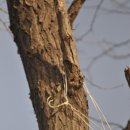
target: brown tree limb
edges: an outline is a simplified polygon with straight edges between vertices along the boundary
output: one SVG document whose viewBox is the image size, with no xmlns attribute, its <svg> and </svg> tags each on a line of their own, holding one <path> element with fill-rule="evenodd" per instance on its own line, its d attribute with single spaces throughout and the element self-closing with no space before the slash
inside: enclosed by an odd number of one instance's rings
<svg viewBox="0 0 130 130">
<path fill-rule="evenodd" d="M 129 86 L 130 88 L 130 68 L 128 67 L 124 70 L 126 79 Z"/>
<path fill-rule="evenodd" d="M 73 1 L 68 10 L 68 13 L 71 26 L 72 25 L 75 19 L 79 12 L 79 11 L 86 0 L 73 0 Z"/>
<path fill-rule="evenodd" d="M 130 120 L 129 120 L 125 129 L 122 130 L 130 130 Z"/>
<path fill-rule="evenodd" d="M 128 67 L 124 70 L 126 79 L 129 86 L 130 88 L 130 67 Z M 125 129 L 122 130 L 130 130 L 130 120 L 129 120 Z"/>
</svg>

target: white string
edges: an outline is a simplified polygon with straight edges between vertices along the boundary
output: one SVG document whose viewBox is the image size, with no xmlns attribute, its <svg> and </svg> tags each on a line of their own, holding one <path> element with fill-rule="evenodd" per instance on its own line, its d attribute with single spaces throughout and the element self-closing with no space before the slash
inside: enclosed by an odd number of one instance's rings
<svg viewBox="0 0 130 130">
<path fill-rule="evenodd" d="M 84 83 L 85 89 L 86 87 L 86 92 L 92 101 L 93 104 L 96 110 L 99 117 L 100 118 L 103 130 L 105 130 L 104 124 L 103 123 L 102 118 L 99 112 L 96 104 L 94 100 L 93 99 L 93 98 L 88 90 L 88 89 Z"/>
<path fill-rule="evenodd" d="M 104 130 L 105 130 L 104 123 L 104 121 L 107 125 L 109 129 L 110 130 L 112 130 L 106 118 L 101 109 L 94 98 L 93 98 L 86 85 L 85 86 L 85 82 L 83 86 L 86 92 L 90 98 L 96 110 L 101 121 L 101 122 L 103 129 Z M 102 119 L 103 117 L 103 121 Z M 101 115 L 100 116 L 100 114 L 101 114 Z"/>
<path fill-rule="evenodd" d="M 94 130 L 92 127 L 85 119 L 90 120 L 87 116 L 72 106 L 73 105 L 69 103 L 67 95 L 68 88 L 67 83 L 67 79 L 65 75 L 65 79 L 63 80 L 65 80 L 64 87 L 64 97 L 66 101 L 58 105 L 54 105 L 50 104 L 55 100 L 51 99 L 51 97 L 50 95 L 47 99 L 47 102 L 49 106 L 49 107 L 54 108 L 52 109 L 58 108 L 65 105 L 68 106 L 70 106 L 71 110 L 86 124 L 89 128 L 89 129 Z M 96 126 L 98 128 L 100 129 L 98 130 L 102 130 L 95 122 L 91 120 L 92 124 Z M 84 116 L 84 120 L 83 118 Z"/>
</svg>

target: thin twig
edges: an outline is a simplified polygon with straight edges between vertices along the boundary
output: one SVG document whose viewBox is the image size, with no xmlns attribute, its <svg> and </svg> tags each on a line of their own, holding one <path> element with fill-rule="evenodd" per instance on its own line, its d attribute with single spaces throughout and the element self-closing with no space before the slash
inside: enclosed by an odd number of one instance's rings
<svg viewBox="0 0 130 130">
<path fill-rule="evenodd" d="M 130 15 L 130 10 L 124 10 L 112 8 L 105 7 L 101 7 L 100 10 L 104 13 L 106 14 L 104 15 L 109 14 L 119 14 L 126 15 Z M 95 10 L 96 6 L 95 5 L 93 6 L 87 6 L 86 9 L 93 10 Z"/>
<path fill-rule="evenodd" d="M 6 23 L 7 22 L 4 22 L 0 17 L 0 24 L 1 22 L 3 26 L 10 35 L 12 38 L 12 34 Z"/>
<path fill-rule="evenodd" d="M 130 53 L 124 54 L 119 54 L 121 55 L 117 54 L 109 54 L 108 52 L 108 56 L 114 59 L 118 60 L 122 59 L 126 59 L 130 58 Z"/>
<path fill-rule="evenodd" d="M 0 7 L 0 12 L 7 14 L 9 13 L 4 9 Z"/>
<path fill-rule="evenodd" d="M 89 64 L 88 63 L 87 72 L 88 70 L 91 71 L 89 70 L 93 67 L 92 66 L 94 63 L 105 55 L 109 53 L 113 50 L 119 47 L 121 47 L 129 44 L 130 43 L 130 39 L 127 40 L 119 43 L 117 43 L 115 44 L 109 48 L 105 50 L 99 54 L 95 56 Z"/>
<path fill-rule="evenodd" d="M 109 125 L 118 127 L 118 128 L 122 129 L 125 128 L 121 125 L 113 122 L 109 122 Z M 90 115 L 90 119 L 93 119 L 91 120 L 98 122 L 96 123 L 101 123 L 101 121 L 100 120 L 95 118 L 96 117 L 91 117 Z M 106 126 L 106 122 L 102 122 L 105 124 Z"/>
<path fill-rule="evenodd" d="M 91 87 L 95 87 L 99 89 L 106 90 L 116 89 L 124 87 L 124 84 L 123 83 L 115 86 L 109 87 L 104 87 L 100 85 L 99 85 L 96 83 L 88 79 L 86 79 L 87 82 L 93 86 Z"/>
<path fill-rule="evenodd" d="M 77 39 L 79 42 L 81 40 L 91 32 L 92 32 L 93 28 L 94 25 L 99 12 L 102 5 L 104 1 L 105 0 L 100 0 L 100 1 L 95 10 L 91 23 L 89 28 L 88 31 L 83 34 L 78 38 Z"/>
</svg>

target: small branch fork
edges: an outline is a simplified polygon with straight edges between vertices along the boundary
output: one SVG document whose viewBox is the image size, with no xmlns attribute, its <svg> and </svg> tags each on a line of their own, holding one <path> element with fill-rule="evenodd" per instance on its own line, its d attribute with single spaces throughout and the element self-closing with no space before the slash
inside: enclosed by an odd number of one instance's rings
<svg viewBox="0 0 130 130">
<path fill-rule="evenodd" d="M 72 25 L 75 19 L 79 12 L 79 11 L 86 0 L 73 0 L 73 1 L 68 10 L 68 14 L 70 22 L 71 26 Z"/>
</svg>

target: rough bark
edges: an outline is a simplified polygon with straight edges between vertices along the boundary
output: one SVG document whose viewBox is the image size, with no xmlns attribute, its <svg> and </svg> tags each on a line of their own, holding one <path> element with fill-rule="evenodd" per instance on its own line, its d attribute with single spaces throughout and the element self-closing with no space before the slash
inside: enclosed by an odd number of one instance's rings
<svg viewBox="0 0 130 130">
<path fill-rule="evenodd" d="M 63 0 L 7 0 L 10 22 L 10 28 L 14 35 L 14 40 L 18 48 L 18 52 L 20 55 L 22 60 L 26 75 L 29 84 L 30 92 L 30 96 L 37 119 L 39 128 L 39 130 L 88 130 L 88 128 L 84 122 L 75 114 L 69 106 L 65 105 L 58 108 L 53 109 L 49 107 L 47 103 L 47 99 L 50 95 L 54 100 L 52 104 L 56 105 L 61 103 L 65 100 L 63 95 L 64 91 L 64 74 L 67 78 L 68 90 L 67 95 L 70 103 L 78 110 L 87 116 L 88 110 L 85 93 L 83 89 L 83 76 L 80 71 L 78 62 L 77 57 L 76 50 L 75 41 L 72 35 L 70 24 L 68 20 L 67 12 L 64 5 Z"/>
</svg>

